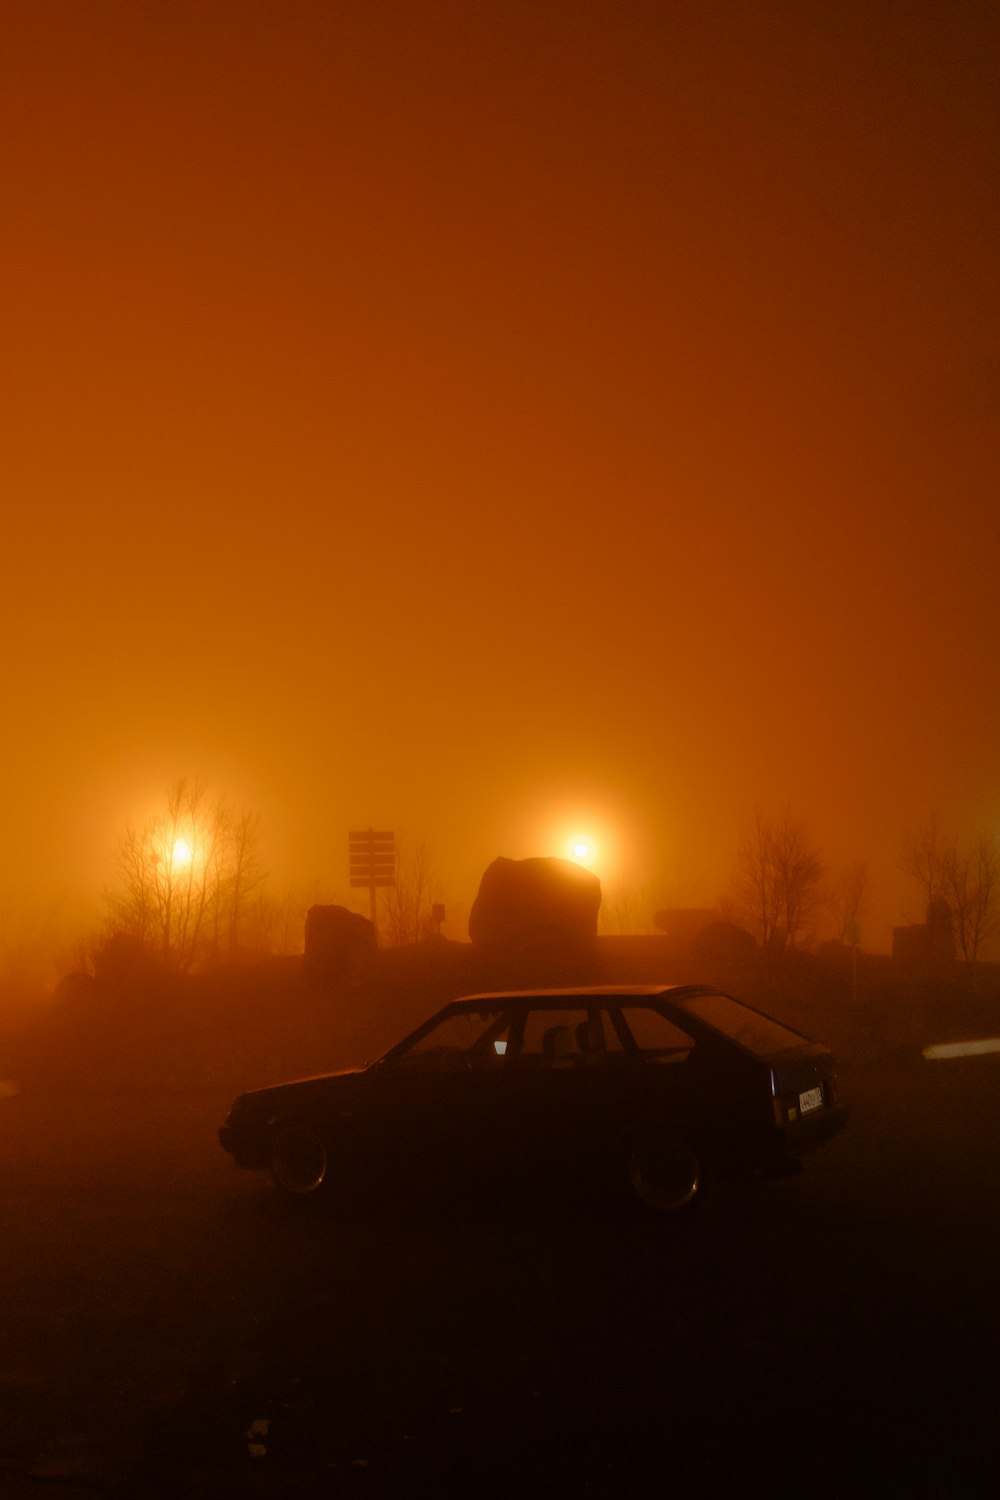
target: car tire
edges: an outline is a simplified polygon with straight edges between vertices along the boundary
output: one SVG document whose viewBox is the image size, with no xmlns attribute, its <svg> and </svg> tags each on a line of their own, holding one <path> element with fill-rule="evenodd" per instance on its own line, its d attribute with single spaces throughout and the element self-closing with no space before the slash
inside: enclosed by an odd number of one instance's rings
<svg viewBox="0 0 1000 1500">
<path fill-rule="evenodd" d="M 298 1199 L 313 1197 L 328 1186 L 329 1154 L 325 1141 L 319 1131 L 308 1121 L 289 1120 L 278 1124 L 272 1134 L 269 1150 L 268 1165 L 274 1185 L 287 1196 Z"/>
<path fill-rule="evenodd" d="M 690 1209 L 704 1198 L 706 1184 L 706 1169 L 700 1153 L 681 1137 L 650 1131 L 638 1136 L 632 1143 L 629 1158 L 628 1175 L 632 1193 L 644 1206 L 661 1215 L 671 1215 Z"/>
</svg>

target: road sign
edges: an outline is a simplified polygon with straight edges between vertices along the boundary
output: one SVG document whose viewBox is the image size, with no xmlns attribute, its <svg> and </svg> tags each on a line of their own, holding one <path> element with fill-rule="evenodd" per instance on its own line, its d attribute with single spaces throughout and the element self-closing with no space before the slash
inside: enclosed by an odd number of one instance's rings
<svg viewBox="0 0 1000 1500">
<path fill-rule="evenodd" d="M 348 833 L 349 879 L 351 887 L 366 887 L 370 890 L 372 923 L 377 927 L 376 890 L 395 887 L 396 881 L 396 858 L 395 837 L 393 831 L 379 831 L 370 829 Z"/>
</svg>

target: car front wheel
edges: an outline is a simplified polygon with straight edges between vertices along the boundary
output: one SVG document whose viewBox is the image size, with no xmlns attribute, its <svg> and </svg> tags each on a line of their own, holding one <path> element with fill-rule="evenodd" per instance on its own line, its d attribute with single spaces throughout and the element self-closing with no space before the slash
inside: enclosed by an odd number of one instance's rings
<svg viewBox="0 0 1000 1500">
<path fill-rule="evenodd" d="M 629 1179 L 633 1193 L 643 1204 L 661 1214 L 672 1214 L 693 1206 L 703 1196 L 705 1188 L 705 1167 L 697 1151 L 681 1138 L 651 1131 L 637 1138 L 632 1145 L 629 1162 Z"/>
<path fill-rule="evenodd" d="M 328 1181 L 329 1158 L 325 1142 L 314 1126 L 306 1121 L 287 1121 L 278 1125 L 272 1136 L 269 1155 L 269 1169 L 275 1185 L 287 1195 L 298 1198 L 311 1196 L 322 1190 Z"/>
</svg>

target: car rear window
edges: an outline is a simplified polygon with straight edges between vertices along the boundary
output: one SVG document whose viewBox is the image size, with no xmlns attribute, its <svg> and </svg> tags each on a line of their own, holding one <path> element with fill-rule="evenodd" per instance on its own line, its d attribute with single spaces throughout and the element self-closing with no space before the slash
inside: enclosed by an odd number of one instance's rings
<svg viewBox="0 0 1000 1500">
<path fill-rule="evenodd" d="M 758 1056 L 765 1057 L 801 1046 L 803 1038 L 771 1018 L 749 1008 L 730 997 L 719 993 L 710 993 L 679 997 L 671 996 L 671 1003 L 696 1016 L 737 1044 Z"/>
<path fill-rule="evenodd" d="M 695 1044 L 694 1039 L 672 1020 L 663 1014 L 658 1007 L 650 1005 L 622 1005 L 621 1014 L 637 1047 L 650 1061 L 681 1061 L 688 1056 Z"/>
</svg>

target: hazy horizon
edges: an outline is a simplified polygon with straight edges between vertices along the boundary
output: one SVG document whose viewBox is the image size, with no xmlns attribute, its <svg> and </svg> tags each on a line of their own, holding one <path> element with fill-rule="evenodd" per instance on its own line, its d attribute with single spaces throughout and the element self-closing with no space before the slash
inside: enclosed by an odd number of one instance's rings
<svg viewBox="0 0 1000 1500">
<path fill-rule="evenodd" d="M 115 836 L 149 816 L 181 775 L 262 814 L 262 853 L 278 892 L 293 885 L 347 899 L 346 832 L 375 825 L 427 843 L 450 914 L 466 912 L 492 858 L 564 853 L 571 835 L 590 834 L 604 884 L 651 885 L 681 905 L 713 904 L 727 886 L 740 831 L 757 807 L 800 817 L 832 869 L 867 859 L 873 891 L 862 946 L 885 951 L 893 924 L 921 918 L 919 892 L 901 871 L 904 836 L 933 815 L 962 838 L 1000 829 L 998 648 L 998 33 L 991 10 L 973 3 L 693 5 L 430 3 L 396 8 L 266 0 L 251 6 L 11 0 L 1 20 L 8 273 L 0 479 L 7 504 L 2 623 L 4 860 L 0 912 L 92 904 L 108 879 Z"/>
</svg>

